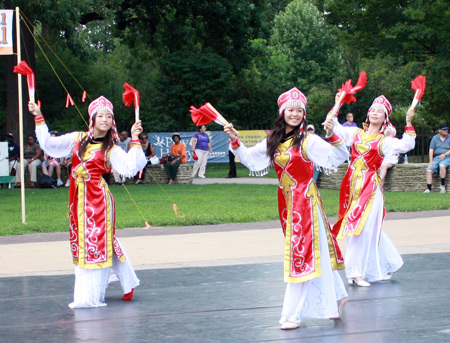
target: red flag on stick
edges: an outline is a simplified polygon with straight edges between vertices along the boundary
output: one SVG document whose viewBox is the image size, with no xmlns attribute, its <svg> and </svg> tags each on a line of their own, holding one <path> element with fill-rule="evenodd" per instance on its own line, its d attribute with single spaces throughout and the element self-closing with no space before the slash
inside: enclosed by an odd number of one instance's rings
<svg viewBox="0 0 450 343">
<path fill-rule="evenodd" d="M 418 75 L 415 79 L 411 81 L 411 89 L 415 90 L 417 92 L 415 92 L 411 107 L 415 108 L 422 97 L 425 91 L 426 85 L 426 76 L 422 75 Z"/>
<path fill-rule="evenodd" d="M 193 106 L 190 107 L 191 118 L 194 123 L 198 126 L 204 125 L 208 124 L 213 121 L 222 126 L 228 125 L 230 123 L 208 102 L 202 106 L 198 109 Z M 238 134 L 238 133 L 234 128 L 233 130 Z"/>
<path fill-rule="evenodd" d="M 138 121 L 139 119 L 140 96 L 139 91 L 134 88 L 126 82 L 122 85 L 125 89 L 125 91 L 122 96 L 123 96 L 123 100 L 125 104 L 125 106 L 129 107 L 134 101 L 135 107 L 135 121 Z"/>
<path fill-rule="evenodd" d="M 65 107 L 68 108 L 70 103 L 71 106 L 74 106 L 74 102 L 70 94 L 68 92 L 67 94 Z"/>
<path fill-rule="evenodd" d="M 351 79 L 347 80 L 341 87 L 339 90 L 341 93 L 337 106 L 334 107 L 330 116 L 333 117 L 335 116 L 337 112 L 344 102 L 349 104 L 357 101 L 356 97 L 354 95 L 355 93 L 360 91 L 366 86 L 367 82 L 367 76 L 365 70 L 360 73 L 356 86 L 354 88 L 351 83 L 352 81 Z"/>
<path fill-rule="evenodd" d="M 14 66 L 13 71 L 14 72 L 22 75 L 26 75 L 27 77 L 27 82 L 29 94 L 29 98 L 31 102 L 35 102 L 35 75 L 33 71 L 28 65 L 25 61 L 21 61 L 18 65 Z"/>
</svg>

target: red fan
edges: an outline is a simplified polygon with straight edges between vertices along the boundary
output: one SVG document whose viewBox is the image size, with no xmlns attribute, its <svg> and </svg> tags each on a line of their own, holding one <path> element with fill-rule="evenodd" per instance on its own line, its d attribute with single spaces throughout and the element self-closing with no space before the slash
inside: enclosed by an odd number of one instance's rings
<svg viewBox="0 0 450 343">
<path fill-rule="evenodd" d="M 228 125 L 229 124 L 227 120 L 208 102 L 202 106 L 198 109 L 193 106 L 190 107 L 191 117 L 192 121 L 198 126 L 204 125 L 208 124 L 213 121 L 222 126 Z M 233 128 L 237 135 L 238 132 Z"/>
<path fill-rule="evenodd" d="M 365 70 L 360 73 L 356 86 L 354 88 L 351 83 L 352 81 L 351 79 L 347 80 L 341 87 L 339 90 L 341 93 L 337 106 L 333 107 L 333 109 L 330 116 L 334 117 L 341 106 L 344 102 L 349 104 L 357 101 L 356 97 L 354 95 L 355 93 L 360 91 L 366 86 L 367 82 L 367 76 Z"/>
<path fill-rule="evenodd" d="M 411 81 L 411 89 L 415 90 L 417 92 L 415 92 L 411 107 L 415 108 L 422 97 L 425 91 L 426 85 L 426 76 L 422 75 L 418 75 L 415 79 Z"/>
<path fill-rule="evenodd" d="M 31 102 L 35 102 L 35 75 L 33 71 L 28 65 L 25 61 L 21 61 L 18 65 L 14 66 L 13 71 L 14 72 L 22 75 L 26 75 L 27 77 L 27 82 L 29 94 L 29 98 Z"/>
<path fill-rule="evenodd" d="M 125 87 L 125 91 L 122 95 L 125 106 L 129 107 L 134 101 L 135 107 L 135 122 L 139 121 L 139 116 L 140 96 L 138 90 L 137 90 L 127 83 L 125 82 L 123 85 L 124 89 Z"/>
</svg>

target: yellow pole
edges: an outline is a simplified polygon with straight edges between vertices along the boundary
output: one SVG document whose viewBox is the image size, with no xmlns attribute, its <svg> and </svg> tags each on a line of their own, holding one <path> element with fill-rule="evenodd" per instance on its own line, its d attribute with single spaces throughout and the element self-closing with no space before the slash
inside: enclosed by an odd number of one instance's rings
<svg viewBox="0 0 450 343">
<path fill-rule="evenodd" d="M 21 199 L 22 219 L 22 223 L 26 225 L 25 199 L 25 188 L 24 165 L 24 156 L 23 152 L 24 152 L 23 146 L 24 142 L 23 135 L 23 116 L 22 93 L 22 79 L 21 74 L 17 74 L 18 78 L 18 99 L 19 121 L 20 159 L 21 191 Z M 20 12 L 19 7 L 15 7 L 16 15 L 16 37 L 17 59 L 17 66 L 21 61 L 21 57 L 20 24 Z"/>
</svg>

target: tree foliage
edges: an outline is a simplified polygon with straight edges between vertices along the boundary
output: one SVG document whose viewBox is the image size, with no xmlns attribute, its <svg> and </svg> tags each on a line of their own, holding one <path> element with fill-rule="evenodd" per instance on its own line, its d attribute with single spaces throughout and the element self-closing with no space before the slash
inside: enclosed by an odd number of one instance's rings
<svg viewBox="0 0 450 343">
<path fill-rule="evenodd" d="M 129 129 L 133 120 L 133 109 L 124 107 L 121 97 L 123 83 L 128 82 L 141 92 L 141 116 L 148 131 L 173 131 L 195 129 L 189 117 L 189 106 L 197 107 L 209 101 L 240 129 L 270 128 L 277 112 L 276 100 L 280 93 L 295 85 L 308 95 L 308 119 L 318 127 L 332 104 L 336 90 L 349 78 L 356 80 L 360 71 L 366 70 L 369 84 L 357 96 L 359 102 L 343 106 L 341 113 L 353 111 L 358 122 L 365 121 L 367 109 L 377 95 L 385 94 L 394 106 L 393 120 L 400 120 L 413 95 L 409 82 L 419 74 L 427 75 L 427 88 L 417 115 L 428 130 L 434 129 L 439 121 L 450 120 L 450 63 L 450 7 L 447 0 L 358 0 L 350 1 L 328 0 L 163 0 L 16 0 L 0 0 L 3 9 L 19 6 L 28 23 L 33 24 L 33 33 L 37 38 L 34 50 L 29 51 L 36 59 L 37 93 L 52 129 L 63 131 L 84 129 L 87 118 L 87 103 L 81 103 L 81 93 L 85 89 L 91 99 L 103 94 L 114 102 L 119 129 Z M 9 63 L 0 73 L 0 95 L 4 98 L 13 77 Z M 0 101 L 0 129 L 7 130 L 17 123 L 5 120 L 6 105 Z M 78 106 L 65 108 L 66 91 L 71 94 Z"/>
<path fill-rule="evenodd" d="M 374 74 L 369 75 L 369 79 L 376 77 L 378 82 L 378 89 L 386 91 L 388 97 L 391 93 L 395 102 L 404 105 L 411 99 L 410 81 L 419 74 L 427 75 L 427 88 L 423 101 L 427 112 L 444 120 L 450 120 L 448 109 L 450 105 L 450 65 L 448 61 L 450 57 L 450 7 L 447 0 L 403 0 L 399 1 L 385 0 L 362 0 L 346 2 L 335 0 L 325 0 L 320 2 L 327 14 L 326 21 L 340 31 L 340 39 L 347 48 L 353 52 L 352 57 L 358 58 L 361 65 L 372 66 Z"/>
</svg>

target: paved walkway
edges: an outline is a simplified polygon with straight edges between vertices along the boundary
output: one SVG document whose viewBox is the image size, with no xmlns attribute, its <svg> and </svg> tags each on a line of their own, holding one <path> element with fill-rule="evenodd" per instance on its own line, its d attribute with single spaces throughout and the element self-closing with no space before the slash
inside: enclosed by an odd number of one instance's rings
<svg viewBox="0 0 450 343">
<path fill-rule="evenodd" d="M 204 184 L 271 184 L 278 185 L 278 179 L 265 177 L 259 178 L 253 178 L 249 177 L 247 178 L 204 178 L 206 179 L 194 178 L 193 180 L 193 184 L 201 185 Z"/>
<path fill-rule="evenodd" d="M 139 228 L 118 230 L 117 235 L 126 249 L 136 269 L 150 269 L 232 265 L 268 262 L 281 262 L 284 240 L 278 220 L 269 222 L 228 224 L 198 226 L 153 228 L 146 230 Z M 50 233 L 0 237 L 0 277 L 35 275 L 72 274 L 73 269 L 68 240 L 68 233 Z M 384 229 L 402 254 L 433 253 L 450 252 L 450 211 L 429 211 L 431 212 L 392 213 L 387 215 Z M 24 264 L 23 252 L 26 252 L 27 260 Z M 345 251 L 345 241 L 340 241 L 341 245 Z M 330 218 L 330 222 L 334 222 L 336 218 Z"/>
</svg>

